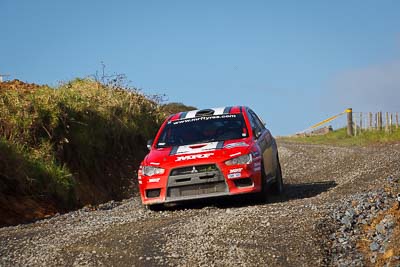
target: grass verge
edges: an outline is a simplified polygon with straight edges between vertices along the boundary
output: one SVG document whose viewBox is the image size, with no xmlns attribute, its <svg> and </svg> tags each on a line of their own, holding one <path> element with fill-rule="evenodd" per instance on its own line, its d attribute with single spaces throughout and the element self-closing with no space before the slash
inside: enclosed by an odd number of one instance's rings
<svg viewBox="0 0 400 267">
<path fill-rule="evenodd" d="M 141 160 L 147 152 L 146 140 L 153 138 L 165 116 L 158 103 L 133 88 L 124 88 L 104 85 L 90 79 L 77 79 L 62 84 L 55 88 L 24 83 L 19 81 L 0 83 L 0 225 L 10 224 L 9 216 L 16 217 L 16 223 L 39 217 L 35 212 L 41 207 L 46 206 L 41 213 L 44 217 L 47 210 L 59 211 L 90 204 L 96 204 L 113 199 L 119 200 L 133 195 L 135 183 L 135 173 Z"/>
<path fill-rule="evenodd" d="M 361 146 L 379 144 L 385 143 L 400 142 L 400 129 L 393 128 L 390 133 L 383 131 L 377 131 L 373 130 L 369 131 L 363 131 L 358 133 L 357 136 L 347 136 L 347 128 L 342 128 L 324 135 L 307 136 L 295 137 L 280 137 L 279 139 L 283 141 L 295 142 L 317 144 L 328 144 L 346 146 Z"/>
</svg>

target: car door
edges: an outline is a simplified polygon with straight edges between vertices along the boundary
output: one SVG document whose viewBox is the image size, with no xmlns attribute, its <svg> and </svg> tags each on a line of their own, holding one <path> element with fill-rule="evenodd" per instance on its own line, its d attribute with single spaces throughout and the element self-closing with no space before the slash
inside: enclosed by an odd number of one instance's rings
<svg viewBox="0 0 400 267">
<path fill-rule="evenodd" d="M 266 177 L 271 178 L 275 176 L 275 172 L 277 163 L 276 158 L 276 149 L 274 149 L 274 142 L 271 134 L 268 129 L 266 129 L 264 125 L 255 113 L 250 108 L 248 111 L 249 119 L 256 141 L 261 150 L 264 167 Z"/>
</svg>

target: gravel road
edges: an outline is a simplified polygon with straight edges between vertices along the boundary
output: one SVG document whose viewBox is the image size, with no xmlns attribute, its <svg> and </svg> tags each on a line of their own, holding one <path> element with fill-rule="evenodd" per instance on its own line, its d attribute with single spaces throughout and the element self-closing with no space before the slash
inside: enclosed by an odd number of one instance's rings
<svg viewBox="0 0 400 267">
<path fill-rule="evenodd" d="M 348 203 L 353 203 L 355 196 L 369 200 L 365 195 L 378 191 L 389 177 L 400 177 L 400 144 L 383 145 L 371 147 L 340 147 L 280 142 L 279 148 L 286 191 L 285 195 L 280 197 L 270 197 L 267 203 L 255 203 L 252 198 L 225 198 L 179 205 L 160 212 L 149 211 L 142 207 L 138 197 L 119 202 L 110 202 L 94 208 L 86 208 L 30 224 L 0 228 L 0 266 L 57 266 L 61 265 L 76 266 L 222 266 L 302 266 L 351 265 L 354 258 L 337 256 L 340 250 L 334 248 L 344 243 L 338 241 L 341 223 L 348 223 L 344 218 Z M 360 264 L 366 263 L 363 258 L 357 256 Z M 350 246 L 349 251 L 356 249 Z M 353 214 L 350 219 L 357 217 Z"/>
</svg>

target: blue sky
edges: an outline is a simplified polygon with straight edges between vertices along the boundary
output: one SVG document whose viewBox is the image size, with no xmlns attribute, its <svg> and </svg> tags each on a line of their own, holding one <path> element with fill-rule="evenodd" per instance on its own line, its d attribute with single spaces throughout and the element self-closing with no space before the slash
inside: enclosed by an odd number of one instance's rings
<svg viewBox="0 0 400 267">
<path fill-rule="evenodd" d="M 105 63 L 107 73 L 125 73 L 133 85 L 150 94 L 166 94 L 170 102 L 180 102 L 202 108 L 241 104 L 252 107 L 265 121 L 275 135 L 284 135 L 298 132 L 319 121 L 350 107 L 359 111 L 400 111 L 400 1 L 351 0 L 347 1 L 129 1 L 100 1 L 0 0 L 0 73 L 7 73 L 23 81 L 55 85 L 59 82 L 90 75 L 101 69 L 101 62 Z"/>
</svg>

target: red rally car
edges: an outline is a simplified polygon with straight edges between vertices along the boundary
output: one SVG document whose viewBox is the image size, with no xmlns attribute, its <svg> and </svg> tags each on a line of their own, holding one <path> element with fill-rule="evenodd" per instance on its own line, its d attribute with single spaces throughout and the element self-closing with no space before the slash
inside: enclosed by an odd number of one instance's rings
<svg viewBox="0 0 400 267">
<path fill-rule="evenodd" d="M 150 151 L 141 163 L 138 173 L 138 180 L 142 203 L 150 208 L 158 207 L 164 203 L 237 194 L 257 193 L 260 198 L 264 199 L 269 188 L 271 192 L 279 194 L 283 191 L 283 182 L 276 141 L 260 118 L 250 108 L 243 106 L 235 106 L 182 112 L 170 116 L 161 126 L 154 140 L 148 141 L 148 147 Z"/>
</svg>

